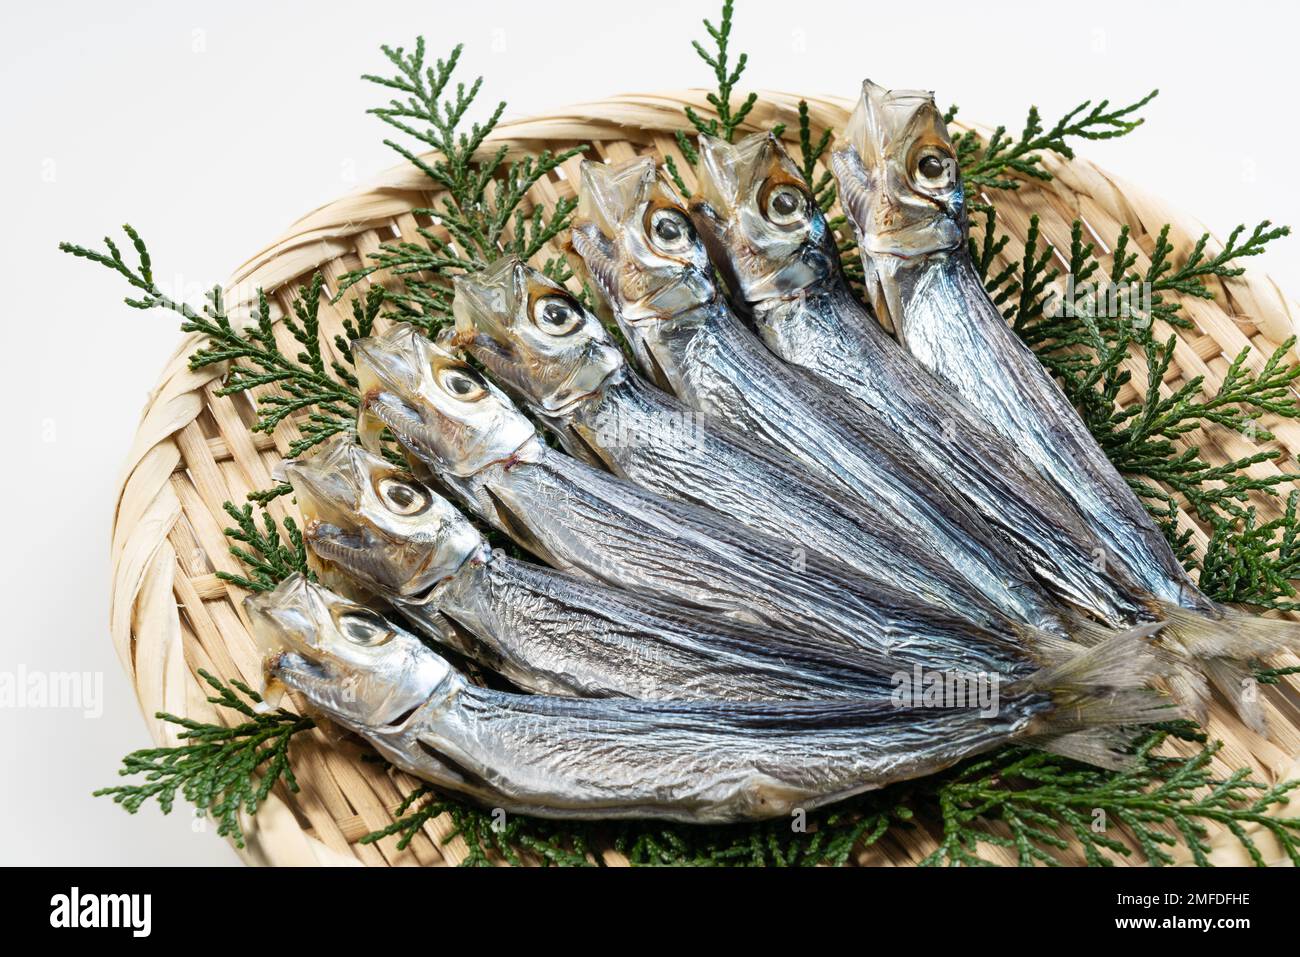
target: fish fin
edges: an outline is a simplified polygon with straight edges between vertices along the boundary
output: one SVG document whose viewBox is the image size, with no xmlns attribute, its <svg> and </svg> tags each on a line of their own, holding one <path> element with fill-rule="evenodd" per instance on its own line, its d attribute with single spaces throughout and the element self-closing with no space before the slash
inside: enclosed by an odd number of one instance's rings
<svg viewBox="0 0 1300 957">
<path fill-rule="evenodd" d="M 1115 629 L 1078 616 L 1070 616 L 1067 623 L 1070 638 L 1035 630 L 1029 635 L 1028 640 L 1048 666 L 1061 665 L 1075 660 L 1083 649 L 1094 648 L 1118 637 L 1124 637 L 1140 643 L 1146 654 L 1154 658 L 1158 673 L 1165 674 L 1176 669 L 1180 660 L 1177 655 L 1161 647 L 1156 638 L 1164 627 L 1164 622 L 1145 623 L 1125 629 Z"/>
<path fill-rule="evenodd" d="M 628 478 L 618 467 L 616 462 L 610 457 L 606 455 L 600 443 L 592 440 L 592 429 L 573 421 L 561 434 L 561 442 L 569 453 L 595 467 L 606 470 L 622 478 Z"/>
<path fill-rule="evenodd" d="M 1088 693 L 1097 689 L 1115 690 L 1144 688 L 1157 678 L 1165 676 L 1169 661 L 1153 649 L 1150 641 L 1152 625 L 1143 625 L 1114 635 L 1090 647 L 1084 647 L 1065 660 L 1042 669 L 1019 683 L 1038 691 Z"/>
<path fill-rule="evenodd" d="M 554 567 L 562 569 L 568 567 L 566 563 L 561 562 L 534 533 L 528 523 L 490 486 L 485 486 L 484 491 L 494 510 L 496 519 L 494 523 L 518 545 Z"/>
<path fill-rule="evenodd" d="M 1252 669 L 1242 661 L 1223 658 L 1214 658 L 1204 661 L 1204 670 L 1210 682 L 1232 705 L 1235 712 L 1245 724 L 1258 734 L 1268 737 L 1268 726 L 1264 711 L 1259 698 L 1259 687 Z"/>
<path fill-rule="evenodd" d="M 1118 728 L 1094 728 L 1040 739 L 1032 743 L 1042 750 L 1088 764 L 1112 770 L 1122 770 L 1132 765 L 1135 755 L 1125 753 L 1125 748 L 1132 743 L 1132 735 Z"/>
<path fill-rule="evenodd" d="M 1211 694 L 1208 679 L 1199 666 L 1185 661 L 1183 666 L 1165 676 L 1164 682 L 1170 693 L 1181 705 L 1189 717 L 1204 725 L 1208 715 Z"/>
<path fill-rule="evenodd" d="M 1192 718 L 1203 723 L 1208 712 L 1210 689 L 1200 661 L 1192 659 L 1177 642 L 1161 641 L 1166 622 L 1154 622 L 1136 627 L 1134 632 L 1145 631 L 1146 637 L 1154 640 L 1148 641 L 1147 649 L 1162 667 L 1161 681 L 1172 696 Z M 1116 630 L 1080 616 L 1071 616 L 1070 625 L 1071 634 L 1082 645 L 1093 647 L 1116 635 Z"/>
<path fill-rule="evenodd" d="M 668 394 L 675 395 L 671 381 L 654 354 L 648 349 L 638 349 L 641 360 L 642 369 L 648 379 L 655 385 Z"/>
<path fill-rule="evenodd" d="M 1285 650 L 1300 651 L 1300 622 L 1268 618 L 1229 607 L 1220 608 L 1220 616 L 1194 611 L 1163 602 L 1159 614 L 1168 621 L 1168 635 L 1173 638 L 1195 659 L 1224 658 L 1250 660 Z"/>
<path fill-rule="evenodd" d="M 1169 665 L 1150 647 L 1151 625 L 1145 625 L 1115 635 L 1085 649 L 1066 661 L 1043 669 L 1012 687 L 1011 692 L 1047 693 L 1052 698 L 1053 708 L 1036 720 L 1031 740 L 1035 746 L 1104 767 L 1122 767 L 1127 757 L 1119 750 L 1132 740 L 1121 728 L 1182 717 L 1182 710 L 1170 697 L 1150 689 L 1151 683 L 1162 676 Z"/>
<path fill-rule="evenodd" d="M 839 193 L 842 206 L 851 224 L 867 222 L 870 209 L 870 182 L 863 164 L 858 154 L 846 145 L 832 151 L 831 164 L 839 186 Z"/>
</svg>

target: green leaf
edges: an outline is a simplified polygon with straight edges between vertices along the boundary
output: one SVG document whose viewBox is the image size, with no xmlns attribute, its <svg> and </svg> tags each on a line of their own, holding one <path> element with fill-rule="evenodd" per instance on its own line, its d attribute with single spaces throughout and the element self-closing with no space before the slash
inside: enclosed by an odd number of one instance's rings
<svg viewBox="0 0 1300 957">
<path fill-rule="evenodd" d="M 240 681 L 232 679 L 227 685 L 202 669 L 197 674 L 217 692 L 206 700 L 243 716 L 245 720 L 232 726 L 206 724 L 158 711 L 154 717 L 185 729 L 177 735 L 184 743 L 176 747 L 160 747 L 137 750 L 123 758 L 120 776 L 142 776 L 142 783 L 107 787 L 93 792 L 95 796 L 106 796 L 132 814 L 150 801 L 156 801 L 163 813 L 171 813 L 178 795 L 199 810 L 207 812 L 218 822 L 217 835 L 231 838 L 238 847 L 244 847 L 244 834 L 238 818 L 241 812 L 255 814 L 274 786 L 282 781 L 291 793 L 299 790 L 288 759 L 289 743 L 294 736 L 315 726 L 311 720 L 280 709 L 265 711 L 254 707 L 263 704 L 261 696 Z"/>
</svg>

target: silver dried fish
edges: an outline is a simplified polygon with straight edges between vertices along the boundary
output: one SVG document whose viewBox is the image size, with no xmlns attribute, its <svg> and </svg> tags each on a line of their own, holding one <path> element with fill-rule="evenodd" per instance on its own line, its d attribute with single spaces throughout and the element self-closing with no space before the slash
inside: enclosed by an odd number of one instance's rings
<svg viewBox="0 0 1300 957">
<path fill-rule="evenodd" d="M 445 788 L 509 812 L 556 818 L 654 818 L 698 822 L 725 822 L 787 816 L 903 779 L 919 777 L 1010 741 L 1039 742 L 1106 765 L 1121 761 L 1105 728 L 1169 717 L 1160 700 L 1133 685 L 1147 678 L 1124 636 L 1053 670 L 1001 688 L 992 714 L 971 706 L 929 707 L 886 700 L 859 702 L 699 702 L 561 698 L 507 693 L 474 686 L 417 638 L 368 609 L 295 575 L 270 593 L 251 597 L 246 604 L 272 677 L 305 697 L 313 710 L 358 734 L 394 765 Z"/>
<path fill-rule="evenodd" d="M 1005 615 L 972 584 L 918 543 L 892 514 L 881 514 L 790 459 L 683 404 L 636 374 L 602 323 L 557 283 L 518 261 L 502 260 L 481 275 L 458 278 L 454 307 L 457 324 L 453 344 L 468 352 L 557 436 L 567 452 L 666 497 L 710 507 L 774 538 L 846 563 L 869 579 L 963 613 L 986 628 L 1006 628 Z"/>
<path fill-rule="evenodd" d="M 1153 597 L 1096 562 L 1097 542 L 1071 507 L 1062 502 L 1029 461 L 964 408 L 964 400 L 900 347 L 858 302 L 840 268 L 835 239 L 799 171 L 778 140 L 767 132 L 733 143 L 701 136 L 698 192 L 691 202 L 692 217 L 731 291 L 766 344 L 776 355 L 828 382 L 893 431 L 909 450 L 1011 543 L 1054 599 L 1116 626 L 1159 619 Z"/>
<path fill-rule="evenodd" d="M 352 345 L 362 394 L 360 435 L 372 444 L 385 426 L 409 452 L 454 489 L 476 516 L 498 527 L 550 565 L 682 604 L 713 611 L 854 651 L 873 667 L 889 668 L 901 663 L 1021 675 L 1066 643 L 1014 622 L 1002 633 L 980 628 L 954 610 L 939 608 L 878 583 L 865 583 L 847 567 L 747 529 L 709 509 L 665 499 L 546 446 L 506 397 L 473 369 L 404 325 Z"/>
<path fill-rule="evenodd" d="M 816 642 L 687 609 L 518 560 L 489 548 L 477 529 L 431 487 L 341 435 L 309 457 L 285 467 L 304 518 L 304 537 L 328 583 L 340 575 L 383 599 L 424 634 L 476 660 L 529 691 L 565 696 L 735 700 L 856 699 L 891 692 L 891 676 Z"/>
<path fill-rule="evenodd" d="M 1058 385 L 991 302 L 967 252 L 966 203 L 955 154 L 944 122 L 930 93 L 911 90 L 889 91 L 868 81 L 832 160 L 844 208 L 857 235 L 875 309 L 892 323 L 904 348 L 958 392 L 975 414 L 1019 448 L 1077 509 L 1103 547 L 1105 562 L 1161 599 L 1160 616 L 1169 622 L 1165 637 L 1179 641 L 1191 655 L 1211 659 L 1246 659 L 1298 644 L 1296 624 L 1256 617 L 1215 603 L 1199 591 L 1124 478 L 1114 469 Z M 1263 725 L 1247 670 L 1222 660 L 1206 671 L 1257 728 Z"/>
<path fill-rule="evenodd" d="M 601 293 L 648 375 L 690 406 L 792 456 L 867 503 L 877 514 L 893 514 L 910 536 L 955 568 L 1009 617 L 1061 634 L 1067 632 L 1056 609 L 1023 563 L 997 534 L 923 466 L 892 430 L 801 370 L 782 363 L 731 311 L 713 280 L 713 268 L 703 244 L 671 188 L 648 157 L 619 166 L 585 163 L 578 211 L 570 241 L 594 287 Z"/>
</svg>

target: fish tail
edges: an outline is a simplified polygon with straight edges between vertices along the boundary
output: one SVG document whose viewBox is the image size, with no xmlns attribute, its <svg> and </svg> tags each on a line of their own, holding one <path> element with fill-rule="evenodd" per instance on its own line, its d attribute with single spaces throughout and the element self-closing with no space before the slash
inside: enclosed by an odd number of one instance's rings
<svg viewBox="0 0 1300 957">
<path fill-rule="evenodd" d="M 1252 668 L 1243 661 L 1224 658 L 1215 658 L 1204 660 L 1203 666 L 1210 683 L 1230 702 L 1235 712 L 1247 726 L 1262 736 L 1268 736 L 1268 726 L 1259 696 L 1259 687 Z"/>
<path fill-rule="evenodd" d="M 1230 607 L 1221 607 L 1216 614 L 1198 612 L 1163 602 L 1159 613 L 1168 623 L 1167 635 L 1178 642 L 1190 656 L 1200 659 L 1235 659 L 1243 661 L 1269 655 L 1283 650 L 1300 651 L 1300 623 L 1282 619 L 1267 618 Z"/>
<path fill-rule="evenodd" d="M 1193 658 L 1175 639 L 1171 640 L 1164 635 L 1168 622 L 1158 621 L 1134 627 L 1131 631 L 1148 639 L 1147 651 L 1156 658 L 1162 670 L 1161 680 L 1164 686 L 1191 718 L 1203 723 L 1208 713 L 1210 694 L 1210 686 L 1201 662 Z M 1071 635 L 1081 644 L 1091 648 L 1120 633 L 1114 629 L 1080 616 L 1070 618 Z"/>
<path fill-rule="evenodd" d="M 1176 664 L 1151 646 L 1154 625 L 1145 625 L 1111 635 L 1060 663 L 1042 669 L 1019 684 L 1024 691 L 1050 694 L 1053 707 L 1038 719 L 1031 733 L 1034 746 L 1106 768 L 1122 768 L 1132 762 L 1132 755 L 1124 753 L 1133 736 L 1125 727 L 1180 718 L 1183 712 L 1173 699 L 1150 688 L 1153 683 L 1177 671 Z"/>
</svg>

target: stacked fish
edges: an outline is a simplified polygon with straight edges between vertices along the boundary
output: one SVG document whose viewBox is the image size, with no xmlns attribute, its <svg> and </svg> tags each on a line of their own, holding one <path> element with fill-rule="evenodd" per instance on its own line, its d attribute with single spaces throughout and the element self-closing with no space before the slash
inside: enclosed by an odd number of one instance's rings
<svg viewBox="0 0 1300 957">
<path fill-rule="evenodd" d="M 647 817 L 712 823 L 779 816 L 927 773 L 1012 741 L 1109 767 L 1122 763 L 1126 726 L 1203 712 L 1215 688 L 1256 728 L 1264 721 L 1250 687 L 1250 661 L 1296 643 L 1296 626 L 1220 606 L 1201 594 L 1059 389 L 989 300 L 967 254 L 964 199 L 952 144 L 931 95 L 867 84 L 832 159 L 866 271 L 869 308 L 848 287 L 826 219 L 779 140 L 765 133 L 734 143 L 701 137 L 700 190 L 687 208 L 651 160 L 585 165 L 570 244 L 576 268 L 600 300 L 600 318 L 548 276 L 512 259 L 456 281 L 455 325 L 435 343 L 404 324 L 352 344 L 362 396 L 357 442 L 344 436 L 288 467 L 320 583 L 296 576 L 248 604 L 272 677 L 402 768 L 439 786 L 511 812 L 574 818 Z M 482 527 L 518 546 L 492 549 Z"/>
</svg>

